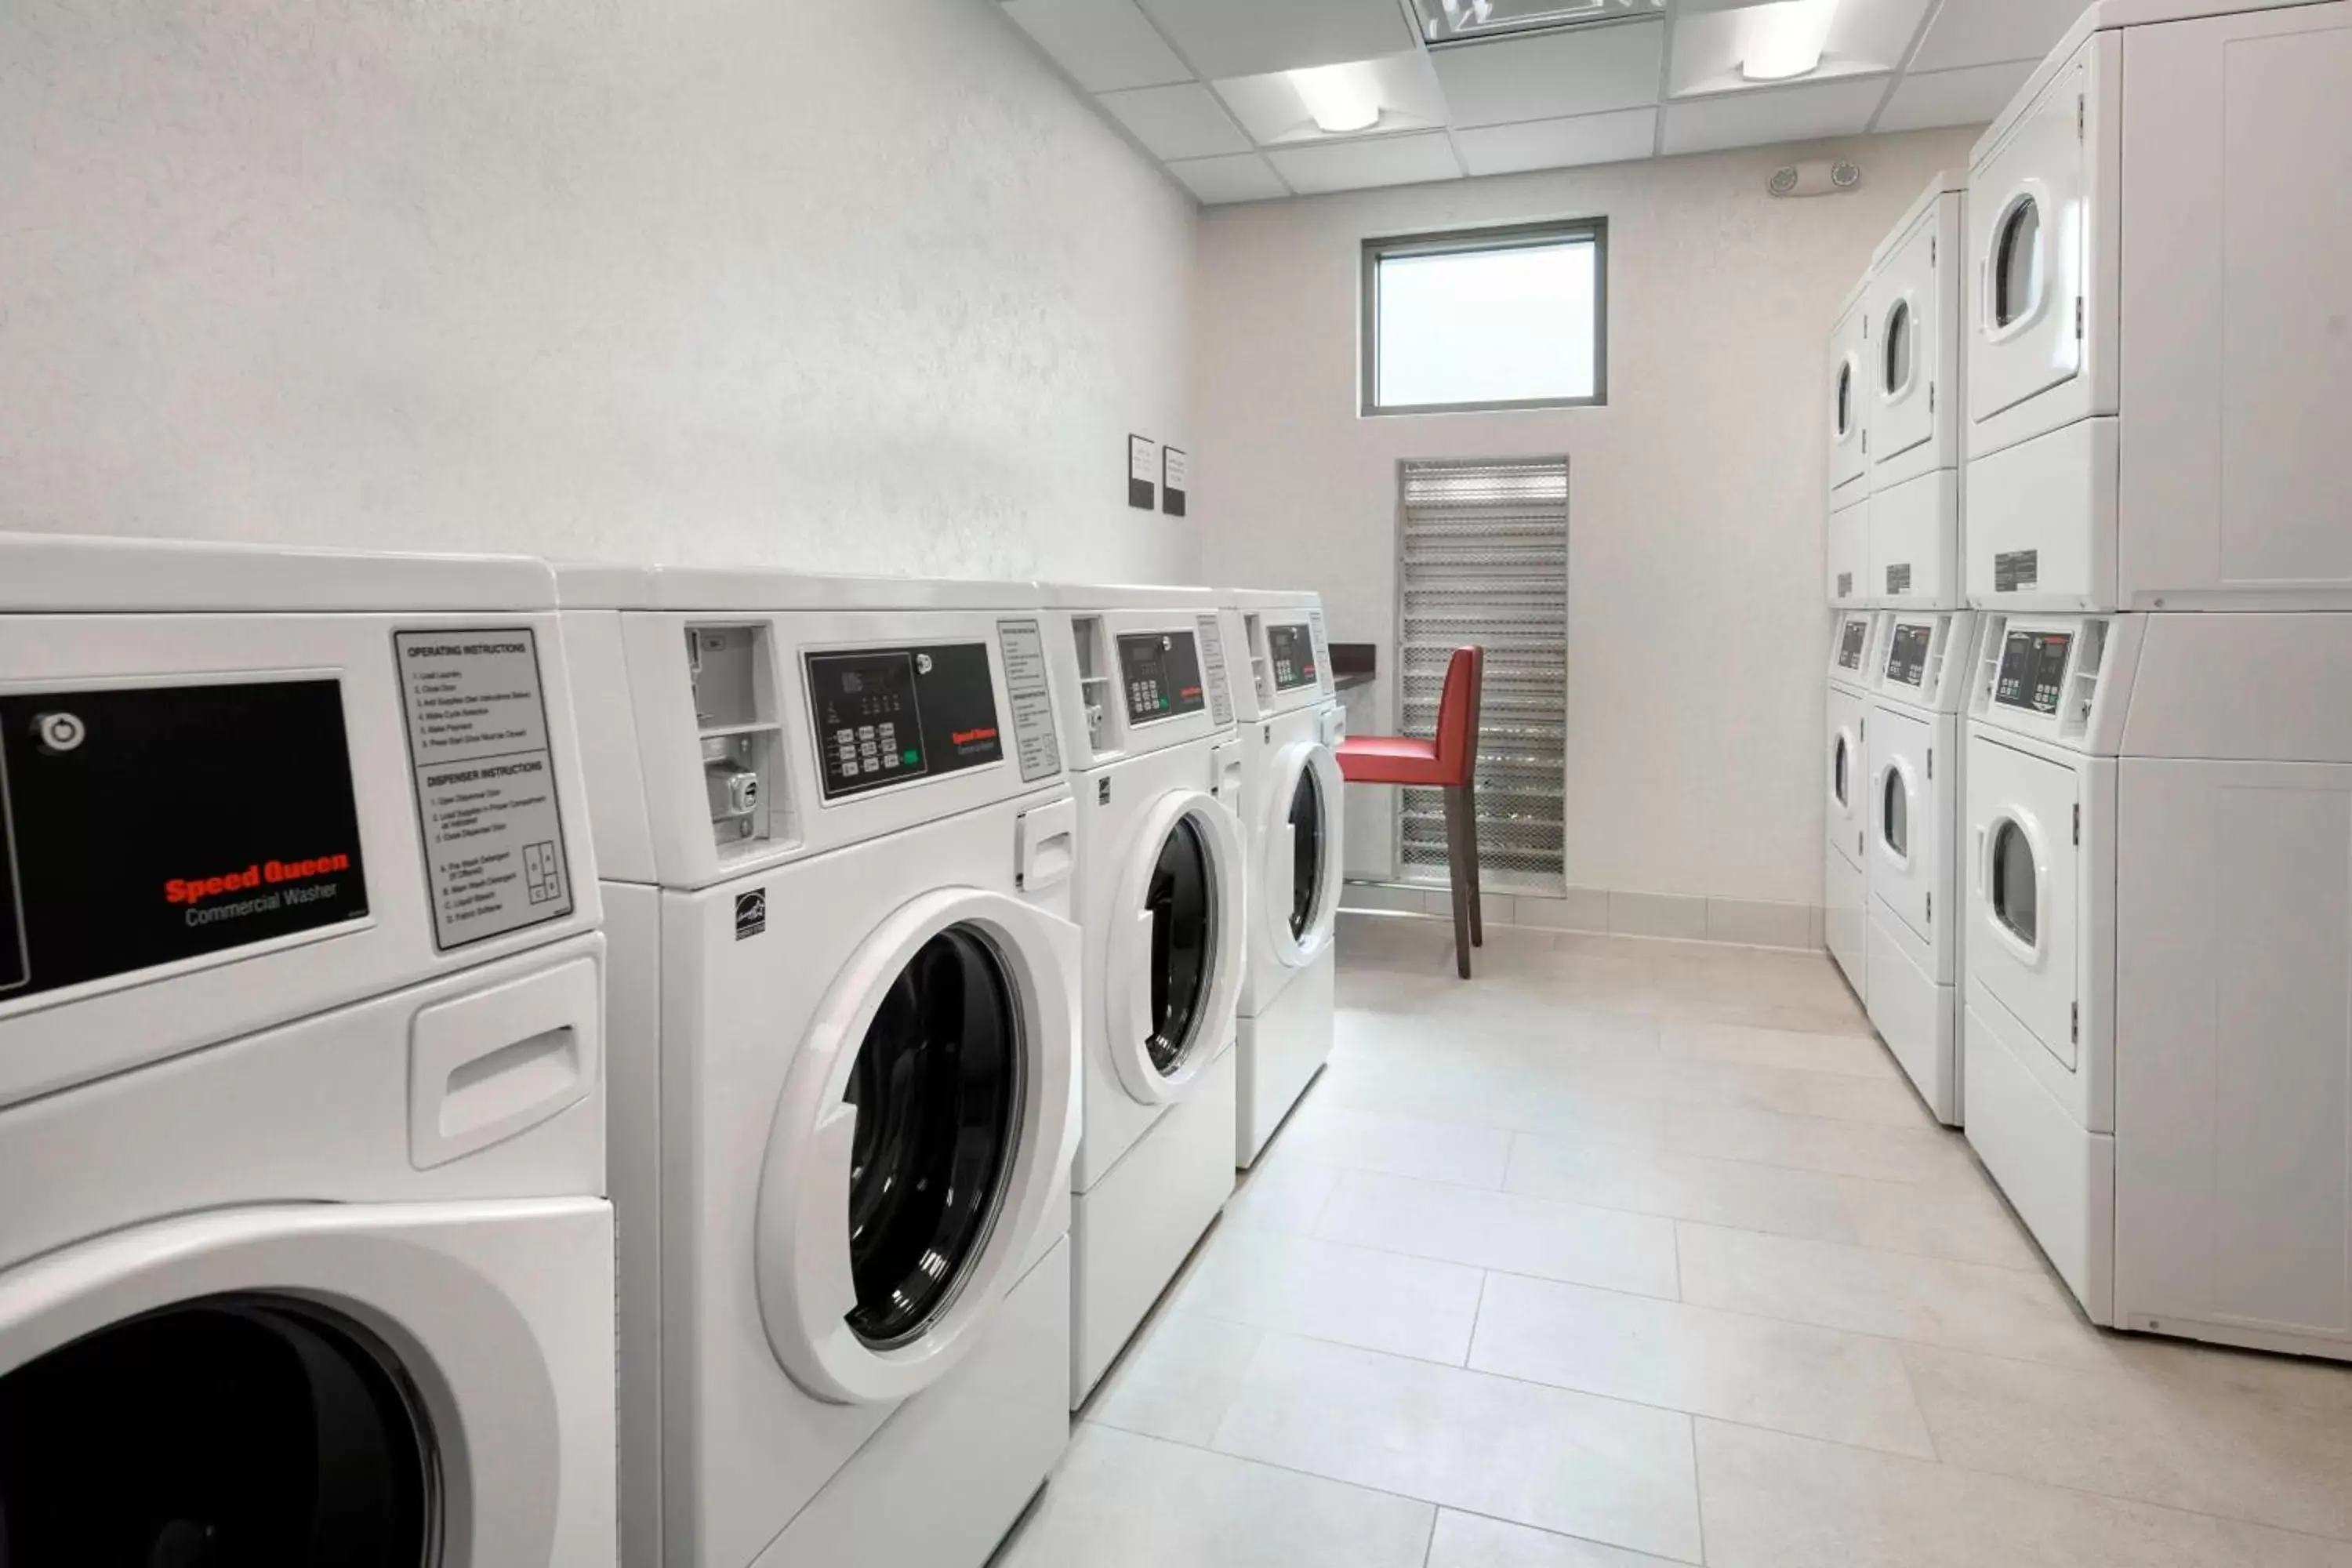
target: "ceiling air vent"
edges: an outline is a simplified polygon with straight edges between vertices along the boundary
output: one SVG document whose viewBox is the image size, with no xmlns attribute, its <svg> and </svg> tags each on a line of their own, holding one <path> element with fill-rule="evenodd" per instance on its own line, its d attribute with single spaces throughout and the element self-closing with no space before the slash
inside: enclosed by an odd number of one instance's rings
<svg viewBox="0 0 2352 1568">
<path fill-rule="evenodd" d="M 1433 47 L 1522 33 L 1653 16 L 1663 9 L 1664 0 L 1412 0 L 1426 39 Z"/>
</svg>

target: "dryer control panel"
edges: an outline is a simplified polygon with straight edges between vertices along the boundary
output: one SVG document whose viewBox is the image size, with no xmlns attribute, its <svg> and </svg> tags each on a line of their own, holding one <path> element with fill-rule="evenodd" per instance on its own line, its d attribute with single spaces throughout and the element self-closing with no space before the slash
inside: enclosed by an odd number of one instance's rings
<svg viewBox="0 0 2352 1568">
<path fill-rule="evenodd" d="M 2068 631 L 2012 628 L 2005 633 L 1993 700 L 2004 706 L 2051 715 L 2058 711 L 2073 637 Z"/>
<path fill-rule="evenodd" d="M 973 642 L 810 653 L 805 656 L 806 678 L 821 786 L 827 801 L 918 779 L 1001 762 L 1004 754 L 987 644 Z"/>
<path fill-rule="evenodd" d="M 1183 630 L 1121 634 L 1118 638 L 1120 672 L 1129 724 L 1138 725 L 1202 710 L 1206 699 L 1194 631 Z"/>
<path fill-rule="evenodd" d="M 1923 686 L 1934 629 L 1930 622 L 1907 622 L 1898 619 L 1894 625 L 1885 671 L 1889 680 L 1916 689 Z"/>
<path fill-rule="evenodd" d="M 1863 668 L 1870 626 L 1869 616 L 1849 616 L 1843 621 L 1836 658 L 1840 668 L 1859 671 Z"/>
</svg>

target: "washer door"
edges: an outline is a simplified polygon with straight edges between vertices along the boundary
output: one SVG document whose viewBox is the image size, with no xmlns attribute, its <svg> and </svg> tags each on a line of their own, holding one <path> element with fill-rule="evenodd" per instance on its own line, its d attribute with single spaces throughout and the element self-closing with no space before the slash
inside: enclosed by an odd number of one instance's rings
<svg viewBox="0 0 2352 1568">
<path fill-rule="evenodd" d="M 1143 816 L 1111 914 L 1106 991 L 1108 1050 L 1119 1081 L 1138 1101 L 1157 1104 L 1179 1100 L 1212 1057 L 1233 1015 L 1244 951 L 1244 878 L 1240 835 L 1231 813 L 1212 796 L 1198 790 L 1169 791 Z"/>
<path fill-rule="evenodd" d="M 1876 735 L 1870 748 L 1874 767 L 1870 794 L 1872 856 L 1867 868 L 1873 892 L 1924 942 L 1932 936 L 1932 903 L 1940 838 L 1927 762 L 1934 733 L 1931 724 L 1913 713 L 1881 705 L 1869 714 Z"/>
<path fill-rule="evenodd" d="M 0 1563 L 111 1568 L 298 1563 L 309 1568 L 417 1568 L 418 1563 L 550 1563 L 587 1548 L 578 1515 L 601 1501 L 609 1541 L 612 1473 L 611 1211 L 600 1200 L 441 1205 L 320 1205 L 218 1211 L 127 1230 L 45 1257 L 0 1279 Z M 601 1333 L 576 1321 L 601 1312 Z"/>
<path fill-rule="evenodd" d="M 772 1350 L 793 1380 L 814 1395 L 840 1404 L 900 1400 L 939 1379 L 968 1352 L 1005 1291 L 1056 1190 L 1066 1183 L 1074 1064 L 1072 990 L 1077 952 L 1075 927 L 1004 894 L 960 888 L 931 892 L 898 909 L 868 938 L 829 990 L 795 1056 L 772 1125 L 761 1178 L 756 1244 L 760 1304 Z"/>
<path fill-rule="evenodd" d="M 1979 738 L 1970 744 L 1967 784 L 1970 823 L 1970 927 L 1965 949 L 1969 969 L 2068 1071 L 2075 1070 L 2079 1051 L 2075 1037 L 2078 868 L 2072 823 L 2081 781 L 2074 769 Z"/>
<path fill-rule="evenodd" d="M 1263 893 L 1257 915 L 1274 956 L 1286 967 L 1299 967 L 1316 958 L 1333 941 L 1342 860 L 1338 847 L 1341 779 L 1332 749 L 1318 742 L 1300 742 L 1285 748 L 1275 759 L 1260 835 L 1258 887 Z"/>
<path fill-rule="evenodd" d="M 1828 698 L 1828 730 L 1826 757 L 1827 800 L 1824 806 L 1829 846 L 1857 868 L 1864 864 L 1865 789 L 1863 705 L 1855 697 L 1832 687 Z"/>
</svg>

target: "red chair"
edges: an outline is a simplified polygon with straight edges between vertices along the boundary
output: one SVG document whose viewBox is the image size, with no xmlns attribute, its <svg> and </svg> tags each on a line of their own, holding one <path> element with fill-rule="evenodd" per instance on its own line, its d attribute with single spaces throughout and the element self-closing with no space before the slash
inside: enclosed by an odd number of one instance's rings
<svg viewBox="0 0 2352 1568">
<path fill-rule="evenodd" d="M 1336 750 L 1339 767 L 1346 782 L 1438 789 L 1443 791 L 1459 974 L 1471 977 L 1470 948 L 1483 945 L 1483 907 L 1480 894 L 1475 775 L 1479 743 L 1484 648 L 1465 645 L 1452 653 L 1442 690 L 1434 741 L 1403 737 L 1347 737 Z"/>
</svg>

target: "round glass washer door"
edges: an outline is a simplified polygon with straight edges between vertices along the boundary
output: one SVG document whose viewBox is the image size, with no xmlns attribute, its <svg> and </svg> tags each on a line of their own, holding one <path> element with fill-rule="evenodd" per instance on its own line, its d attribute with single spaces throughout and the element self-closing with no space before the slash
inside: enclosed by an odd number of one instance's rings
<svg viewBox="0 0 2352 1568">
<path fill-rule="evenodd" d="M 1076 928 L 1016 899 L 980 889 L 947 889 L 914 899 L 882 922 L 835 979 L 793 1059 L 761 1170 L 756 1245 L 760 1305 L 771 1348 L 792 1378 L 813 1395 L 835 1403 L 880 1403 L 902 1398 L 931 1384 L 962 1359 L 1008 1289 L 1056 1190 L 1066 1184 L 1074 1063 L 1073 990 L 1078 960 Z"/>
<path fill-rule="evenodd" d="M 1106 973 L 1107 1036 L 1113 1066 L 1122 1086 L 1140 1102 L 1165 1103 L 1179 1099 L 1230 1035 L 1244 952 L 1241 837 L 1230 811 L 1204 791 L 1177 789 L 1163 795 L 1143 815 L 1111 918 Z"/>
<path fill-rule="evenodd" d="M 1278 752 L 1268 773 L 1270 784 L 1260 824 L 1257 900 L 1260 928 L 1267 952 L 1286 967 L 1304 966 L 1331 944 L 1342 871 L 1338 842 L 1342 783 L 1332 748 L 1317 742 L 1298 742 Z"/>
</svg>

